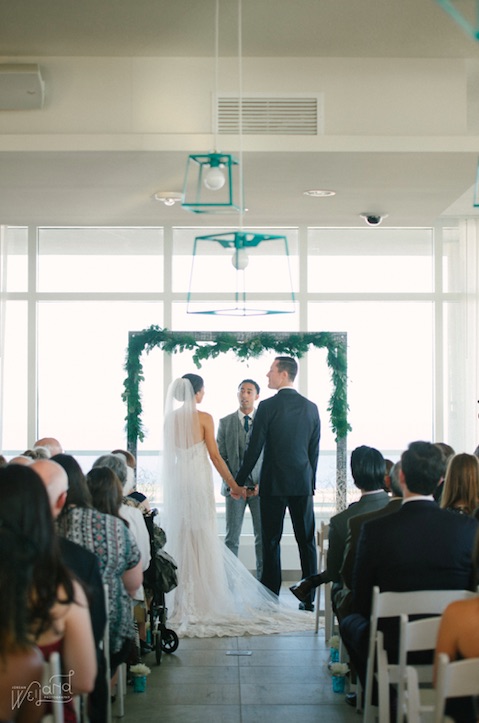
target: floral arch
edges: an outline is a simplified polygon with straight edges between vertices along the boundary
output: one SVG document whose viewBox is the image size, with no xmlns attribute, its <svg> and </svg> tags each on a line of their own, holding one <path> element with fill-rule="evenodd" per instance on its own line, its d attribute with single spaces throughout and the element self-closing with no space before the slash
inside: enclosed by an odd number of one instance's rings
<svg viewBox="0 0 479 723">
<path fill-rule="evenodd" d="M 136 455 L 138 440 L 144 440 L 144 431 L 142 421 L 141 382 L 144 378 L 141 357 L 144 352 L 148 353 L 156 347 L 168 354 L 191 350 L 194 364 L 200 369 L 203 360 L 214 358 L 224 353 L 233 352 L 240 361 L 258 357 L 266 351 L 301 358 L 308 352 L 310 346 L 327 349 L 327 362 L 333 387 L 328 406 L 331 427 L 336 436 L 336 506 L 339 511 L 346 506 L 346 476 L 347 432 L 351 429 L 348 422 L 347 385 L 347 334 L 342 332 L 296 333 L 210 332 L 174 332 L 153 325 L 145 330 L 129 332 L 129 340 L 125 365 L 126 376 L 122 398 L 127 405 L 126 424 L 128 449 Z"/>
</svg>

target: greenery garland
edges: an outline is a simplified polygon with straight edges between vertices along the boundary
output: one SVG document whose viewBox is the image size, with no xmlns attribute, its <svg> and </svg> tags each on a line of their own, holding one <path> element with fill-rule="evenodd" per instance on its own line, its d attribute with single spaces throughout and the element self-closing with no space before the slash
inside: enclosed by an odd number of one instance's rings
<svg viewBox="0 0 479 723">
<path fill-rule="evenodd" d="M 127 374 L 122 397 L 127 406 L 126 426 L 129 440 L 144 440 L 145 435 L 141 419 L 142 411 L 140 385 L 144 378 L 141 356 L 144 350 L 148 353 L 155 347 L 168 354 L 182 352 L 186 350 L 193 351 L 193 361 L 196 367 L 200 368 L 203 361 L 217 357 L 221 354 L 231 351 L 241 360 L 258 357 L 266 351 L 273 351 L 279 355 L 287 355 L 300 358 L 307 353 L 310 345 L 320 348 L 328 348 L 327 363 L 330 369 L 333 388 L 327 409 L 330 414 L 330 423 L 337 440 L 345 437 L 351 429 L 347 419 L 348 408 L 347 399 L 347 362 L 346 343 L 337 334 L 330 332 L 308 333 L 293 333 L 289 336 L 264 333 L 252 334 L 244 339 L 238 339 L 234 334 L 223 332 L 210 335 L 213 341 L 201 341 L 197 335 L 170 331 L 153 325 L 142 331 L 131 334 L 124 368 Z"/>
</svg>

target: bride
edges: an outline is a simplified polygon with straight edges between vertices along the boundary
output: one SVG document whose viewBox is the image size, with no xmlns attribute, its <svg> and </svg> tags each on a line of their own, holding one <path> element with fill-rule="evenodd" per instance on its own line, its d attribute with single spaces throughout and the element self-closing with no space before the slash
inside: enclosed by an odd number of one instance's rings
<svg viewBox="0 0 479 723">
<path fill-rule="evenodd" d="M 279 598 L 257 581 L 218 536 L 211 462 L 230 488 L 233 495 L 243 496 L 247 490 L 238 486 L 217 448 L 212 416 L 195 408 L 204 399 L 204 380 L 196 374 L 186 374 L 170 385 L 167 396 L 165 418 L 163 486 L 164 490 L 164 513 L 162 521 L 168 540 L 168 551 L 178 564 L 178 587 L 168 595 L 168 624 L 181 636 L 195 637 L 232 636 L 275 633 L 311 629 L 315 618 L 310 613 L 294 610 L 279 602 Z"/>
</svg>

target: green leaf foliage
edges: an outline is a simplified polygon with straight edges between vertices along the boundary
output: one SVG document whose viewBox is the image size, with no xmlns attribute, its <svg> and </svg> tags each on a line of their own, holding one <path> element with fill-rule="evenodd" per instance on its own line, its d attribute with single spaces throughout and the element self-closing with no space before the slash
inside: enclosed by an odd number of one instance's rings
<svg viewBox="0 0 479 723">
<path fill-rule="evenodd" d="M 331 332 L 278 334 L 262 333 L 245 334 L 239 339 L 235 334 L 224 332 L 208 334 L 208 341 L 200 340 L 201 334 L 174 332 L 153 325 L 145 330 L 131 334 L 124 368 L 127 375 L 125 380 L 122 398 L 127 407 L 127 413 L 125 418 L 129 442 L 144 441 L 145 434 L 141 418 L 142 408 L 140 386 L 144 378 L 141 357 L 143 352 L 149 353 L 152 349 L 157 348 L 168 354 L 191 351 L 194 364 L 199 369 L 205 360 L 217 358 L 221 354 L 232 352 L 242 361 L 252 358 L 257 358 L 265 352 L 271 351 L 278 355 L 286 355 L 301 359 L 308 351 L 310 346 L 327 349 L 327 361 L 333 385 L 333 389 L 327 409 L 330 415 L 330 423 L 337 440 L 346 436 L 350 428 L 347 417 L 349 408 L 347 402 L 347 352 L 345 335 Z"/>
</svg>

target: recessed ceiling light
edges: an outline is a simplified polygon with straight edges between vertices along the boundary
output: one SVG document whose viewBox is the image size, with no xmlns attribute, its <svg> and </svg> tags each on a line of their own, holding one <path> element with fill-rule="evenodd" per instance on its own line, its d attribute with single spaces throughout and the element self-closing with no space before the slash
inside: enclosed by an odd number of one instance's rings
<svg viewBox="0 0 479 723">
<path fill-rule="evenodd" d="M 153 197 L 154 199 L 163 203 L 167 206 L 172 206 L 176 203 L 181 202 L 183 198 L 183 194 L 178 192 L 168 191 L 163 192 L 159 191 L 154 194 Z"/>
<path fill-rule="evenodd" d="M 324 197 L 328 197 L 336 195 L 336 192 L 332 190 L 322 189 L 311 189 L 313 190 L 308 190 L 304 192 L 303 191 L 303 195 L 320 198 Z"/>
</svg>

